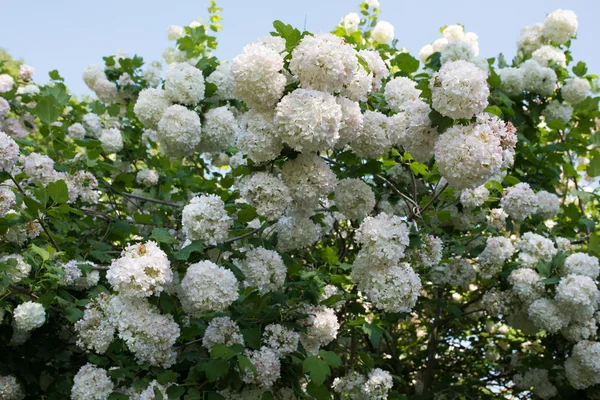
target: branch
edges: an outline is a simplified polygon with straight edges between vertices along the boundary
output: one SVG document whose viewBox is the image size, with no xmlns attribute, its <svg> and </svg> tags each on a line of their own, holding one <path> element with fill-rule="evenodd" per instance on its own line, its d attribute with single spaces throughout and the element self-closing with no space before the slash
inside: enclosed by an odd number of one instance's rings
<svg viewBox="0 0 600 400">
<path fill-rule="evenodd" d="M 183 206 L 181 204 L 168 201 L 150 198 L 142 196 L 135 195 L 130 193 L 122 192 L 116 190 L 110 186 L 106 181 L 100 180 L 107 188 L 109 190 L 114 193 L 124 197 L 129 198 L 160 204 L 178 208 L 180 208 Z"/>
<path fill-rule="evenodd" d="M 447 182 L 438 192 L 434 194 L 434 195 L 429 201 L 420 211 L 421 214 L 427 210 L 433 203 L 434 201 L 438 199 L 441 194 L 448 188 L 449 184 Z"/>
<path fill-rule="evenodd" d="M 11 285 L 10 284 L 9 289 L 13 291 L 18 292 L 36 300 L 40 298 L 29 290 L 25 288 L 15 285 Z"/>
<path fill-rule="evenodd" d="M 234 242 L 245 238 L 249 236 L 251 236 L 260 231 L 266 228 L 272 224 L 266 223 L 261 226 L 261 227 L 253 229 L 252 231 L 246 233 L 236 237 L 232 238 L 229 239 L 223 242 L 223 244 L 226 244 Z"/>
</svg>

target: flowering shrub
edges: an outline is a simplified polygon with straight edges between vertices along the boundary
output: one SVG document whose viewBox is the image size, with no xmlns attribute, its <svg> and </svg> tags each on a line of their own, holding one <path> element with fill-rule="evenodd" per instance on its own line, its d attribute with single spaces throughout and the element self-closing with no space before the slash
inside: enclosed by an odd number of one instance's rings
<svg viewBox="0 0 600 400">
<path fill-rule="evenodd" d="M 139 57 L 119 52 L 84 70 L 83 79 L 98 98 L 83 102 L 70 94 L 57 70 L 50 73 L 51 83 L 39 87 L 33 81 L 33 67 L 0 63 L 0 398 L 95 399 L 446 399 L 516 397 L 598 398 L 600 394 L 599 289 L 598 179 L 600 172 L 600 115 L 595 80 L 582 61 L 574 62 L 569 48 L 578 31 L 577 16 L 561 9 L 522 31 L 515 60 L 481 57 L 477 35 L 456 24 L 441 28 L 442 38 L 424 46 L 416 59 L 398 45 L 392 25 L 379 19 L 379 1 L 367 0 L 329 33 L 309 33 L 275 20 L 272 34 L 249 43 L 232 61 L 213 58 L 221 10 L 211 1 L 209 22 L 169 27 L 168 36 L 175 44 L 164 52 L 166 71 L 160 61 L 146 62 Z"/>
</svg>

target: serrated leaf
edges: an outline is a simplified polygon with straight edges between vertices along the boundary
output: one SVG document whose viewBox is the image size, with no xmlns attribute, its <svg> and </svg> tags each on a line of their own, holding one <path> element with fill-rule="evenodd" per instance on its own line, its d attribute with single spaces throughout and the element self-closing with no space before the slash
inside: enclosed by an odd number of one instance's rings
<svg viewBox="0 0 600 400">
<path fill-rule="evenodd" d="M 572 69 L 573 72 L 576 76 L 581 77 L 587 74 L 588 69 L 585 62 L 581 61 L 579 61 Z"/>
<path fill-rule="evenodd" d="M 178 260 L 183 261 L 187 261 L 193 252 L 197 252 L 201 253 L 204 251 L 203 242 L 201 241 L 194 241 L 189 245 L 185 247 L 179 251 L 175 253 L 175 258 Z"/>
<path fill-rule="evenodd" d="M 59 181 L 52 182 L 47 185 L 47 192 L 50 197 L 57 203 L 65 203 L 69 201 L 69 197 L 68 188 L 64 180 L 57 180 Z"/>
<path fill-rule="evenodd" d="M 210 355 L 212 359 L 219 359 L 228 360 L 236 356 L 237 353 L 233 350 L 226 346 L 222 344 L 216 344 L 211 348 L 210 353 Z"/>
<path fill-rule="evenodd" d="M 363 325 L 362 328 L 363 332 L 369 337 L 369 339 L 373 345 L 373 346 L 377 347 L 379 344 L 383 334 L 383 330 L 377 326 L 372 324 L 368 324 Z"/>
<path fill-rule="evenodd" d="M 160 243 L 165 243 L 169 244 L 176 243 L 177 239 L 170 234 L 167 228 L 154 228 L 151 235 L 150 234 L 150 239 L 154 239 L 156 241 Z"/>
<path fill-rule="evenodd" d="M 407 53 L 399 53 L 392 61 L 392 65 L 396 66 L 403 72 L 410 75 L 418 70 L 420 63 L 416 58 Z"/>
<path fill-rule="evenodd" d="M 68 321 L 72 323 L 74 323 L 81 319 L 83 317 L 83 313 L 80 309 L 73 307 L 68 307 L 64 309 L 64 314 Z"/>
<path fill-rule="evenodd" d="M 342 365 L 342 361 L 340 357 L 335 353 L 330 351 L 323 350 L 319 350 L 319 354 L 321 357 L 329 366 L 334 367 L 338 367 Z"/>
<path fill-rule="evenodd" d="M 209 382 L 214 382 L 228 375 L 229 369 L 229 362 L 222 360 L 210 360 L 205 367 L 205 373 L 207 378 Z"/>
</svg>

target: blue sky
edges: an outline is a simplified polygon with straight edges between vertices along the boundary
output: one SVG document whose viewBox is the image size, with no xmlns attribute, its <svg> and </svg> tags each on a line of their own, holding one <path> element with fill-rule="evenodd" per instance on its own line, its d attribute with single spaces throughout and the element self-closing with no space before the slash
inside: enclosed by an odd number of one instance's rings
<svg viewBox="0 0 600 400">
<path fill-rule="evenodd" d="M 160 59 L 165 48 L 169 46 L 166 36 L 168 25 L 187 25 L 198 17 L 206 17 L 207 0 L 106 0 L 99 2 L 76 0 L 31 0 L 25 10 L 23 2 L 9 1 L 2 5 L 3 18 L 0 27 L 0 45 L 17 58 L 21 58 L 36 68 L 36 82 L 46 82 L 48 70 L 58 69 L 65 78 L 67 84 L 75 94 L 90 93 L 81 80 L 81 72 L 90 63 L 102 63 L 102 57 L 120 50 L 143 56 L 146 61 Z M 600 10 L 600 2 L 593 0 L 507 0 L 492 2 L 480 0 L 444 1 L 432 0 L 424 1 L 380 0 L 382 12 L 379 19 L 393 23 L 400 46 L 406 46 L 414 56 L 423 45 L 439 37 L 439 26 L 460 23 L 479 35 L 481 55 L 491 57 L 503 52 L 509 61 L 513 56 L 521 27 L 537 22 L 542 22 L 546 14 L 558 8 L 573 9 L 579 17 L 579 37 L 572 46 L 574 61 L 583 60 L 588 63 L 590 73 L 600 73 L 600 53 L 597 46 L 600 30 L 597 20 Z M 314 32 L 330 31 L 346 13 L 357 11 L 358 1 L 350 0 L 219 0 L 219 4 L 224 8 L 223 21 L 224 30 L 218 34 L 219 46 L 216 55 L 222 59 L 230 59 L 239 53 L 242 47 L 256 38 L 268 34 L 273 20 L 278 19 L 300 28 L 306 23 L 307 30 Z"/>
</svg>

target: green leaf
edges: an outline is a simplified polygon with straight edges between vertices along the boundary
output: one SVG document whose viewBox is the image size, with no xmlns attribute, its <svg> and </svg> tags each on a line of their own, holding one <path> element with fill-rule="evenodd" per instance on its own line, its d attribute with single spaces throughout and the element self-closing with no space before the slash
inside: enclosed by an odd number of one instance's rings
<svg viewBox="0 0 600 400">
<path fill-rule="evenodd" d="M 579 61 L 572 69 L 573 72 L 576 76 L 581 77 L 587 74 L 588 69 L 585 62 L 581 61 Z"/>
<path fill-rule="evenodd" d="M 69 322 L 74 323 L 81 319 L 83 317 L 83 313 L 80 309 L 72 307 L 66 307 L 64 311 L 65 316 Z"/>
<path fill-rule="evenodd" d="M 396 66 L 403 72 L 410 75 L 418 70 L 419 66 L 419 61 L 408 53 L 399 53 L 392 61 L 392 65 Z"/>
<path fill-rule="evenodd" d="M 38 117 L 42 123 L 46 125 L 50 125 L 58 119 L 62 113 L 64 107 L 60 106 L 54 98 L 45 96 L 37 101 L 35 108 L 35 112 Z"/>
<path fill-rule="evenodd" d="M 211 348 L 210 353 L 210 355 L 212 359 L 221 359 L 228 360 L 236 356 L 237 353 L 233 350 L 226 346 L 222 344 L 216 344 Z"/>
<path fill-rule="evenodd" d="M 154 239 L 156 242 L 163 243 L 172 244 L 177 242 L 177 239 L 170 234 L 167 228 L 154 228 L 151 235 L 150 234 L 150 239 Z"/>
<path fill-rule="evenodd" d="M 50 197 L 57 203 L 65 203 L 69 201 L 69 197 L 68 188 L 64 180 L 57 180 L 59 181 L 52 182 L 47 185 L 47 192 Z"/>
<path fill-rule="evenodd" d="M 50 253 L 46 250 L 43 249 L 39 247 L 34 244 L 31 244 L 31 247 L 33 251 L 41 257 L 43 261 L 45 261 L 49 260 L 50 256 Z"/>
<path fill-rule="evenodd" d="M 49 72 L 49 75 L 50 79 L 57 81 L 64 81 L 64 80 L 60 75 L 58 71 L 59 70 L 53 70 Z"/>
<path fill-rule="evenodd" d="M 173 385 L 175 386 L 170 386 L 167 390 L 167 394 L 170 399 L 176 399 L 181 397 L 185 392 L 185 387 L 181 386 Z"/>
<path fill-rule="evenodd" d="M 236 355 L 237 358 L 239 367 L 241 371 L 246 371 L 247 374 L 249 372 L 255 375 L 257 372 L 256 368 L 252 363 L 246 356 L 239 354 Z"/>
<path fill-rule="evenodd" d="M 372 324 L 368 324 L 363 325 L 362 328 L 363 332 L 369 337 L 369 339 L 373 345 L 373 346 L 377 347 L 379 344 L 383 334 L 383 330 L 377 326 Z"/>
<path fill-rule="evenodd" d="M 489 69 L 489 73 L 487 81 L 490 86 L 494 88 L 499 87 L 501 83 L 501 79 L 499 75 L 495 72 L 494 68 L 490 67 Z"/>
<path fill-rule="evenodd" d="M 422 175 L 424 176 L 429 173 L 427 165 L 414 161 L 410 164 L 410 168 L 412 172 L 416 175 Z"/>
<path fill-rule="evenodd" d="M 503 117 L 503 113 L 501 109 L 497 106 L 495 105 L 491 105 L 493 106 L 486 107 L 484 110 L 484 111 L 495 115 L 501 118 Z"/>
<path fill-rule="evenodd" d="M 595 177 L 600 175 L 600 153 L 596 152 L 592 158 L 591 159 L 589 164 L 587 168 L 587 174 L 591 176 L 591 177 Z"/>
<path fill-rule="evenodd" d="M 228 374 L 229 370 L 229 362 L 222 360 L 211 360 L 205 365 L 205 370 L 206 376 L 209 382 L 214 382 L 224 377 Z"/>
<path fill-rule="evenodd" d="M 245 224 L 251 221 L 257 217 L 258 215 L 256 211 L 253 207 L 247 207 L 240 210 L 237 215 L 238 217 L 238 221 L 243 224 Z"/>
<path fill-rule="evenodd" d="M 314 356 L 308 356 L 303 363 L 303 373 L 309 375 L 311 382 L 317 385 L 322 385 L 327 377 L 331 374 L 331 371 L 328 364 L 324 361 Z"/>
<path fill-rule="evenodd" d="M 175 253 L 175 258 L 178 260 L 183 261 L 187 261 L 193 252 L 197 252 L 201 253 L 204 251 L 203 242 L 201 241 L 194 241 L 189 245 L 185 247 L 181 250 Z"/>
<path fill-rule="evenodd" d="M 319 354 L 321 357 L 329 366 L 334 367 L 338 367 L 342 365 L 342 361 L 340 357 L 334 352 L 323 350 L 319 350 Z"/>
<path fill-rule="evenodd" d="M 556 276 L 553 276 L 551 277 L 540 280 L 542 281 L 539 282 L 550 285 L 551 284 L 555 284 L 559 282 L 560 280 L 560 278 Z"/>
<path fill-rule="evenodd" d="M 321 250 L 321 258 L 328 264 L 333 265 L 339 262 L 339 257 L 338 259 L 337 251 L 333 248 L 329 246 L 328 246 Z"/>
</svg>

